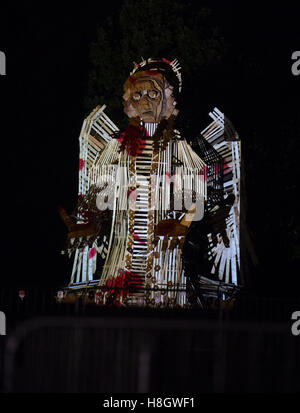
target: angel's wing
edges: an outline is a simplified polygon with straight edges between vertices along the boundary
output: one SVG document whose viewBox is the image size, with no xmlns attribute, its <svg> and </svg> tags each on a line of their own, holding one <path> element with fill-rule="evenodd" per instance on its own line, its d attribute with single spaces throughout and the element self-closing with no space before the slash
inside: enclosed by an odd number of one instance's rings
<svg viewBox="0 0 300 413">
<path fill-rule="evenodd" d="M 207 185 L 211 187 L 215 185 L 215 181 L 219 179 L 219 187 L 222 191 L 224 201 L 219 208 L 225 208 L 226 203 L 228 210 L 224 216 L 226 228 L 224 233 L 212 232 L 207 234 L 209 245 L 209 258 L 211 266 L 211 274 L 216 274 L 220 281 L 240 285 L 239 275 L 240 267 L 240 185 L 241 175 L 240 171 L 241 155 L 241 143 L 238 135 L 231 123 L 216 107 L 209 115 L 213 120 L 201 133 L 201 134 L 221 159 L 221 163 L 217 163 L 213 166 L 213 170 L 208 173 L 208 180 Z M 217 215 L 218 206 L 215 207 L 212 202 L 209 214 Z M 234 200 L 229 203 L 225 200 Z"/>
<path fill-rule="evenodd" d="M 79 138 L 80 149 L 79 162 L 79 195 L 85 195 L 93 183 L 90 172 L 105 148 L 111 140 L 111 135 L 119 130 L 117 127 L 108 117 L 104 112 L 106 105 L 101 106 L 97 106 L 84 121 Z M 104 239 L 99 246 L 96 240 L 91 248 L 87 246 L 82 249 L 76 249 L 75 253 L 71 279 L 68 287 L 75 288 L 96 284 L 99 279 L 94 279 L 97 267 L 97 255 L 104 259 L 107 249 L 108 239 Z"/>
<path fill-rule="evenodd" d="M 104 112 L 106 105 L 102 106 L 97 106 L 84 121 L 82 127 L 79 139 L 80 148 L 79 171 L 79 194 L 85 195 L 91 184 L 89 176 L 89 171 L 99 158 L 107 144 L 111 139 L 111 134 L 118 131 L 117 126 L 112 122 Z"/>
<path fill-rule="evenodd" d="M 206 164 L 207 170 L 207 199 L 204 217 L 200 222 L 192 225 L 188 235 L 183 259 L 186 274 L 189 278 L 191 287 L 196 291 L 197 297 L 201 295 L 218 297 L 220 290 L 220 285 L 237 289 L 241 284 L 240 259 L 240 172 L 241 150 L 239 137 L 229 121 L 216 107 L 209 115 L 213 120 L 201 133 L 196 142 L 195 149 Z"/>
</svg>

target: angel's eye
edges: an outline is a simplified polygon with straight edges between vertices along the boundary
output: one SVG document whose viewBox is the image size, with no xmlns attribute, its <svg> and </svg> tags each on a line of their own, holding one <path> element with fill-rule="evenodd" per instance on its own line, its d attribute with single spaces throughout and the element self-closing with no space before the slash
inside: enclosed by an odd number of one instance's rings
<svg viewBox="0 0 300 413">
<path fill-rule="evenodd" d="M 141 93 L 139 92 L 134 92 L 133 96 L 132 96 L 135 101 L 136 101 L 140 100 L 141 96 Z"/>
<path fill-rule="evenodd" d="M 157 98 L 158 94 L 158 91 L 154 90 L 148 90 L 148 91 L 147 93 L 150 98 L 153 99 Z"/>
</svg>

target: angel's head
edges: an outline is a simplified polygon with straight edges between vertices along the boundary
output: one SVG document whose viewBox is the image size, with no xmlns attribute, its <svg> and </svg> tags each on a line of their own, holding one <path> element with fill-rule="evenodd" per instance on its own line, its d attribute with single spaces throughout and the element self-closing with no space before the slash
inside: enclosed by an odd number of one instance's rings
<svg viewBox="0 0 300 413">
<path fill-rule="evenodd" d="M 129 118 L 138 117 L 145 122 L 159 122 L 164 119 L 168 119 L 172 115 L 176 116 L 179 113 L 176 107 L 179 90 L 178 84 L 170 74 L 172 71 L 171 62 L 159 60 L 148 59 L 145 65 L 136 65 L 136 69 L 126 81 L 124 85 L 124 92 L 123 99 L 124 111 Z"/>
</svg>

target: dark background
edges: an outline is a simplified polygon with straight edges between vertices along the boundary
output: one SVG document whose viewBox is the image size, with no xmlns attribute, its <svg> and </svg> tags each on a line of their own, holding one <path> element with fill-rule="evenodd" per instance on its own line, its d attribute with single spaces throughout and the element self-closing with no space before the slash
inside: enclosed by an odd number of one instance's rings
<svg viewBox="0 0 300 413">
<path fill-rule="evenodd" d="M 62 204 L 69 213 L 77 203 L 78 162 L 78 139 L 83 119 L 93 107 L 92 102 L 97 100 L 100 92 L 95 90 L 93 100 L 93 83 L 91 79 L 95 61 L 90 55 L 91 45 L 97 41 L 97 27 L 107 28 L 107 16 L 111 20 L 110 33 L 115 33 L 114 43 L 118 43 L 122 34 L 119 29 L 118 20 L 124 1 L 110 1 L 105 4 L 84 2 L 65 9 L 52 3 L 40 5 L 28 2 L 2 10 L 0 48 L 7 56 L 7 76 L 0 76 L 0 88 L 2 99 L 1 128 L 2 178 L 2 254 L 1 284 L 25 288 L 29 286 L 65 286 L 69 280 L 72 262 L 60 254 L 67 232 L 56 210 Z M 253 275 L 255 294 L 265 296 L 298 296 L 300 288 L 299 263 L 300 258 L 299 219 L 297 194 L 300 127 L 299 102 L 300 76 L 293 76 L 291 71 L 293 51 L 300 50 L 300 33 L 297 9 L 290 4 L 257 5 L 252 2 L 203 2 L 185 2 L 187 17 L 203 7 L 208 7 L 213 14 L 213 20 L 223 37 L 226 50 L 219 61 L 215 60 L 191 79 L 183 73 L 194 73 L 192 65 L 183 69 L 182 123 L 186 125 L 186 133 L 197 134 L 211 121 L 207 114 L 216 106 L 224 111 L 235 126 L 242 141 L 242 150 L 246 176 L 246 191 L 248 204 L 247 221 L 253 237 L 259 264 Z M 108 84 L 113 77 L 125 79 L 133 67 L 122 62 L 114 64 L 115 71 L 106 70 Z M 108 91 L 104 93 L 106 100 L 96 103 L 109 105 L 107 112 L 118 126 L 122 124 L 122 103 L 119 110 L 114 105 L 111 110 Z M 113 102 L 118 101 L 118 96 L 112 91 L 111 98 Z M 170 59 L 181 56 L 163 56 Z M 141 2 L 135 2 L 138 9 Z M 141 53 L 135 57 L 140 60 Z M 146 19 L 145 26 L 150 24 Z"/>
</svg>

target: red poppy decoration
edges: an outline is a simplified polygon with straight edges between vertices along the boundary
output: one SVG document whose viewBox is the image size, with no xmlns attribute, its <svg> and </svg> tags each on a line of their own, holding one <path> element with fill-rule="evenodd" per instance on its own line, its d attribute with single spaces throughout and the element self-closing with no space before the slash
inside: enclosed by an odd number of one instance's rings
<svg viewBox="0 0 300 413">
<path fill-rule="evenodd" d="M 101 292 L 96 292 L 95 296 L 95 300 L 96 304 L 102 304 L 103 302 L 103 293 Z"/>
<path fill-rule="evenodd" d="M 79 161 L 79 170 L 80 172 L 83 168 L 85 164 L 84 160 L 80 158 Z"/>
<path fill-rule="evenodd" d="M 95 247 L 94 247 L 90 250 L 89 254 L 89 258 L 91 259 L 96 255 L 96 251 L 97 252 Z"/>
<path fill-rule="evenodd" d="M 144 127 L 139 127 L 129 124 L 123 132 L 117 132 L 114 136 L 118 141 L 121 145 L 121 151 L 126 150 L 129 155 L 136 158 L 137 155 L 142 153 L 145 147 L 146 143 L 146 139 L 145 138 L 149 135 Z"/>
<path fill-rule="evenodd" d="M 120 297 L 126 298 L 129 294 L 129 288 L 135 287 L 139 286 L 136 280 L 136 275 L 134 275 L 129 271 L 125 271 L 116 277 L 108 279 L 105 284 L 102 290 L 104 293 L 108 292 L 110 297 L 114 295 L 114 300 L 111 304 L 116 305 L 120 305 Z"/>
<path fill-rule="evenodd" d="M 25 296 L 25 291 L 24 290 L 20 290 L 19 292 L 19 296 L 23 301 L 23 299 Z"/>
</svg>

